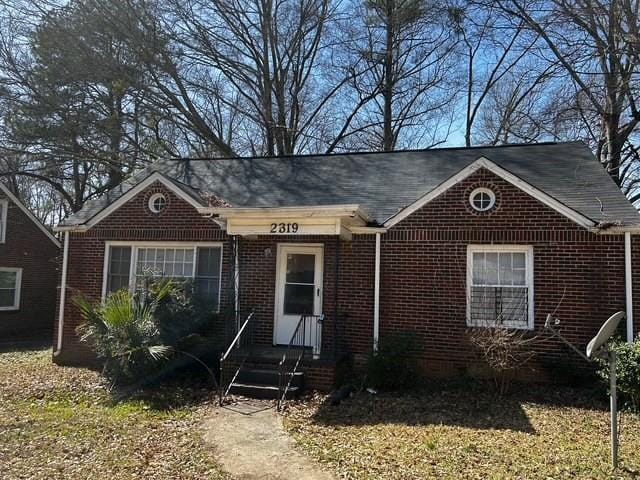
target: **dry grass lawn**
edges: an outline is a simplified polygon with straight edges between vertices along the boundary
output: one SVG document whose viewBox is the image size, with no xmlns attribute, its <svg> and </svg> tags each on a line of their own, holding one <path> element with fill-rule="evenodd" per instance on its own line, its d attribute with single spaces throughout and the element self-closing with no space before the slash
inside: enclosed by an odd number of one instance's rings
<svg viewBox="0 0 640 480">
<path fill-rule="evenodd" d="M 16 353 L 0 353 L 0 478 L 5 479 L 125 479 L 142 478 L 165 479 L 226 479 L 214 461 L 210 449 L 203 444 L 199 426 L 206 403 L 202 401 L 203 392 L 198 393 L 185 388 L 161 389 L 154 394 L 118 402 L 113 402 L 97 374 L 88 370 L 58 367 L 52 364 L 50 350 Z"/>
<path fill-rule="evenodd" d="M 453 388 L 404 396 L 359 394 L 336 407 L 328 406 L 324 397 L 316 397 L 307 402 L 290 406 L 285 425 L 301 447 L 344 479 L 568 479 L 640 478 L 640 418 L 629 414 L 622 415 L 621 454 L 622 469 L 612 474 L 609 464 L 609 427 L 607 406 L 603 399 L 594 400 L 593 395 L 569 389 L 545 390 L 536 386 L 501 399 L 479 388 Z"/>
</svg>

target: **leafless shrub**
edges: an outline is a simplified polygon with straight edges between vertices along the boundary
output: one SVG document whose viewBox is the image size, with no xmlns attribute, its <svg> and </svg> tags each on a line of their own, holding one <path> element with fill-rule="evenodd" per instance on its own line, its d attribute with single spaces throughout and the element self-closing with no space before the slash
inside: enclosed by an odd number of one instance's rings
<svg viewBox="0 0 640 480">
<path fill-rule="evenodd" d="M 515 373 L 533 359 L 536 353 L 531 348 L 539 339 L 538 335 L 532 336 L 526 331 L 505 328 L 501 326 L 489 326 L 478 328 L 471 328 L 467 330 L 467 336 L 471 345 L 475 348 L 490 369 L 497 389 L 500 395 L 505 394 L 508 390 Z"/>
</svg>

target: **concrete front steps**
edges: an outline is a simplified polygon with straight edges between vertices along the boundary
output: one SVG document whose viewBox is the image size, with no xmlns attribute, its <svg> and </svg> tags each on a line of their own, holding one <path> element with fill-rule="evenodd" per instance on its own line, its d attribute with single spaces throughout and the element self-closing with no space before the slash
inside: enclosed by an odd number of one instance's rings
<svg viewBox="0 0 640 480">
<path fill-rule="evenodd" d="M 233 395 L 240 395 L 252 398 L 263 399 L 277 399 L 279 394 L 279 370 L 270 365 L 250 365 L 243 367 L 230 387 L 229 393 Z M 292 380 L 286 396 L 287 400 L 293 398 L 300 394 L 304 388 L 304 372 L 296 372 Z"/>
</svg>

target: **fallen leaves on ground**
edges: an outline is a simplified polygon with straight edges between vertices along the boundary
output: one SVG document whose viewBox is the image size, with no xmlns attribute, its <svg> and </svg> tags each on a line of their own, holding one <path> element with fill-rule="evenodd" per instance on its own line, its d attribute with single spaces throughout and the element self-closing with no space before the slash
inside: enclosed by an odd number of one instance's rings
<svg viewBox="0 0 640 480">
<path fill-rule="evenodd" d="M 210 451 L 202 442 L 199 425 L 207 405 L 202 399 L 214 392 L 196 391 L 184 386 L 158 388 L 150 395 L 143 392 L 115 402 L 98 374 L 90 370 L 56 366 L 51 361 L 51 352 L 47 350 L 0 353 L 0 475 L 3 479 L 102 478 L 113 480 L 138 478 L 169 479 L 226 479 L 219 469 Z"/>
<path fill-rule="evenodd" d="M 620 455 L 622 468 L 612 474 L 609 453 L 609 415 L 606 403 L 591 392 L 533 385 L 521 391 L 502 398 L 479 388 L 443 388 L 418 393 L 401 395 L 360 393 L 336 406 L 330 406 L 327 397 L 317 395 L 289 406 L 286 416 L 285 426 L 303 449 L 345 479 L 527 479 L 579 479 L 640 478 L 640 417 L 627 413 L 623 414 Z"/>
</svg>

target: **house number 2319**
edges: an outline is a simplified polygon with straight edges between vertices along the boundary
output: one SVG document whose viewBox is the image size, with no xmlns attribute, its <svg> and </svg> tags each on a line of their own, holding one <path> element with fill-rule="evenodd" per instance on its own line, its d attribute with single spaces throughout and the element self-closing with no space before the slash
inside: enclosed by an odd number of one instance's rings
<svg viewBox="0 0 640 480">
<path fill-rule="evenodd" d="M 271 223 L 271 227 L 270 232 L 273 233 L 282 233 L 280 234 L 289 233 L 297 233 L 299 228 L 298 223 Z"/>
</svg>

